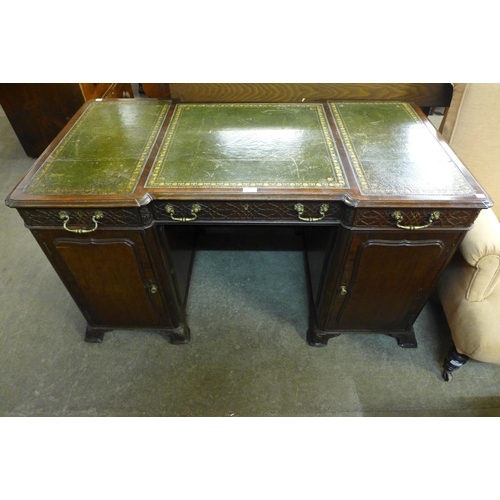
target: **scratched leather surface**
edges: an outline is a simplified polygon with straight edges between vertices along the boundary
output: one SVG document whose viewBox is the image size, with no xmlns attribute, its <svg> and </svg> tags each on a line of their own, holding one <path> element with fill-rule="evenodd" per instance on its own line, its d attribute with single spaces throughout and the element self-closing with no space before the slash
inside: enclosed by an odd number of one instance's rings
<svg viewBox="0 0 500 500">
<path fill-rule="evenodd" d="M 330 106 L 356 174 L 363 194 L 374 195 L 419 195 L 440 196 L 467 195 L 475 193 L 472 187 L 432 133 L 427 128 L 411 106 L 405 103 L 389 102 L 379 102 L 367 103 L 349 102 L 337 103 L 329 102 Z"/>
<path fill-rule="evenodd" d="M 170 104 L 168 101 L 130 100 L 124 101 L 96 101 L 89 106 L 62 141 L 50 155 L 25 189 L 26 193 L 33 195 L 56 194 L 127 194 L 133 191 Z"/>
<path fill-rule="evenodd" d="M 247 186 L 266 187 L 324 187 L 337 188 L 346 186 L 344 177 L 322 106 L 314 104 L 243 104 L 181 104 L 177 107 L 147 184 L 148 187 L 243 187 Z"/>
</svg>

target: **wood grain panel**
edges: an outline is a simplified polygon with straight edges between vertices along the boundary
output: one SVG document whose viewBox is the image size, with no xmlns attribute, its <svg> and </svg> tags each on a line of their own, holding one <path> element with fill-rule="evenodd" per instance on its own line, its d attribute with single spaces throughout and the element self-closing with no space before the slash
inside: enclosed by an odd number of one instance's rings
<svg viewBox="0 0 500 500">
<path fill-rule="evenodd" d="M 294 84 L 272 83 L 247 84 L 243 83 L 202 83 L 196 84 L 170 83 L 170 95 L 173 99 L 194 102 L 310 102 L 325 100 L 395 100 L 413 102 L 421 107 L 449 106 L 452 95 L 452 85 L 444 83 L 428 84 L 396 83 L 357 84 L 353 83 L 298 83 Z M 155 97 L 164 97 L 159 94 Z"/>
<path fill-rule="evenodd" d="M 348 292 L 337 319 L 340 329 L 351 329 L 396 330 L 406 328 L 413 313 L 422 302 L 437 272 L 441 268 L 440 261 L 446 257 L 446 244 L 438 239 L 421 241 L 369 239 L 359 246 L 351 277 L 345 282 Z"/>
<path fill-rule="evenodd" d="M 171 97 L 170 87 L 169 84 L 155 83 L 142 83 L 142 87 L 144 92 L 148 97 L 153 98 L 166 99 L 170 99 Z"/>
<path fill-rule="evenodd" d="M 134 97 L 132 86 L 130 83 L 79 83 L 80 87 L 85 100 L 86 101 L 99 98 L 130 98 Z"/>
<path fill-rule="evenodd" d="M 143 326 L 159 324 L 159 317 L 147 291 L 148 285 L 139 254 L 134 242 L 125 238 L 110 240 L 78 239 L 62 238 L 54 241 L 54 247 L 62 259 L 70 274 L 75 287 L 82 293 L 92 318 L 95 324 L 106 325 Z"/>
</svg>

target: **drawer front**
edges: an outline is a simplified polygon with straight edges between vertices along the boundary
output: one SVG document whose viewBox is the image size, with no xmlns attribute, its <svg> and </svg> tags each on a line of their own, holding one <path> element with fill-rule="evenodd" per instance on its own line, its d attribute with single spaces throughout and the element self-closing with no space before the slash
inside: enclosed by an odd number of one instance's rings
<svg viewBox="0 0 500 500">
<path fill-rule="evenodd" d="M 92 208 L 75 208 L 35 209 L 19 209 L 19 212 L 28 227 L 41 227 L 45 226 L 56 227 L 63 227 L 66 222 L 66 228 L 73 229 L 92 229 L 97 223 L 97 227 L 143 227 L 152 221 L 146 206 L 141 209 L 129 208 L 102 208 L 94 207 Z"/>
<path fill-rule="evenodd" d="M 408 229 L 444 228 L 457 229 L 466 229 L 470 227 L 478 215 L 480 210 L 428 208 L 382 208 L 378 209 L 366 208 L 367 209 L 347 210 L 342 221 L 347 225 L 355 227 L 393 228 Z"/>
<path fill-rule="evenodd" d="M 189 201 L 162 201 L 153 202 L 153 216 L 156 221 L 173 222 L 256 222 L 306 222 L 331 223 L 340 221 L 341 211 L 341 206 L 340 202 L 282 201 Z"/>
</svg>

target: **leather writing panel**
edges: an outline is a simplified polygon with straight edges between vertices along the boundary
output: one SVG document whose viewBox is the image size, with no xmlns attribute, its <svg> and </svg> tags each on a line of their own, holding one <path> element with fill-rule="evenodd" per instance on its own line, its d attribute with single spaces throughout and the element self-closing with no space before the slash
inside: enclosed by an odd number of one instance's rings
<svg viewBox="0 0 500 500">
<path fill-rule="evenodd" d="M 32 195 L 47 195 L 70 194 L 74 195 L 97 194 L 128 194 L 134 191 L 136 184 L 149 156 L 150 151 L 171 103 L 163 101 L 131 100 L 120 101 L 95 101 L 86 110 L 50 155 L 25 189 L 26 193 Z"/>
<path fill-rule="evenodd" d="M 394 102 L 342 102 L 340 103 L 329 103 L 351 163 L 358 179 L 361 191 L 364 195 L 431 196 L 456 196 L 473 195 L 475 191 L 452 159 L 409 104 Z"/>
<path fill-rule="evenodd" d="M 340 188 L 347 186 L 322 105 L 315 104 L 248 104 L 181 104 L 177 106 L 151 175 L 146 187 L 190 188 L 233 187 L 306 187 Z"/>
</svg>

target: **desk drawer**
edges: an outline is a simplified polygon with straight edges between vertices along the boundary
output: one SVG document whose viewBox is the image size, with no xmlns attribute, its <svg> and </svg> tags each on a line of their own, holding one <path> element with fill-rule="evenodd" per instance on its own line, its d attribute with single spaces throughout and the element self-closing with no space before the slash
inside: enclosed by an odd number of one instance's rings
<svg viewBox="0 0 500 500">
<path fill-rule="evenodd" d="M 153 215 L 155 220 L 160 221 L 185 222 L 253 222 L 339 222 L 341 213 L 341 202 L 281 201 L 270 202 L 266 201 L 158 201 L 153 203 Z"/>
<path fill-rule="evenodd" d="M 45 226 L 56 227 L 62 227 L 66 221 L 66 227 L 81 229 L 93 228 L 95 224 L 93 218 L 97 216 L 98 227 L 142 227 L 148 223 L 147 218 L 151 219 L 147 210 L 136 208 L 105 208 L 94 207 L 90 208 L 59 208 L 27 209 L 19 209 L 20 214 L 24 220 L 27 226 L 32 228 Z M 144 214 L 142 218 L 140 214 Z"/>
<path fill-rule="evenodd" d="M 454 228 L 452 229 L 469 228 L 479 214 L 479 210 L 473 209 L 452 209 L 430 208 L 368 208 L 349 211 L 346 211 L 344 218 L 344 222 L 354 227 L 395 228 L 411 229 L 436 228 Z M 348 218 L 352 219 L 349 221 L 345 220 Z M 439 215 L 432 215 L 437 212 Z"/>
</svg>

